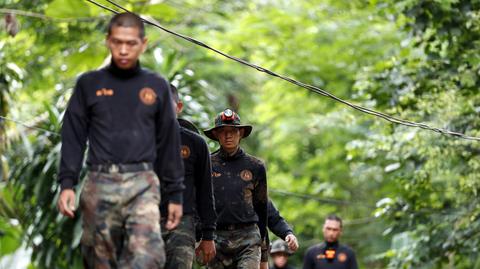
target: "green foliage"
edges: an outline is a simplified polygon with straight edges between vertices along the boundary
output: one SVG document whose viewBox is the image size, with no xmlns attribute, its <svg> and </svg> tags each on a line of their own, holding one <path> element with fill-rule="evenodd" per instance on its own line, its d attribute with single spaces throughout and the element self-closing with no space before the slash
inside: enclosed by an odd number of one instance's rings
<svg viewBox="0 0 480 269">
<path fill-rule="evenodd" d="M 0 211 L 0 229 L 7 234 L 0 241 L 5 249 L 2 256 L 12 252 L 23 244 L 33 250 L 32 263 L 35 268 L 82 268 L 80 251 L 78 247 L 81 235 L 81 225 L 79 211 L 73 221 L 61 216 L 56 209 L 58 195 L 57 172 L 59 160 L 60 137 L 55 133 L 59 132 L 63 113 L 77 75 L 88 70 L 98 68 L 105 60 L 107 52 L 103 44 L 106 21 L 102 18 L 111 15 L 76 0 L 46 1 L 34 7 L 29 3 L 11 2 L 8 8 L 35 12 L 40 15 L 34 18 L 17 16 L 22 26 L 21 30 L 14 38 L 6 37 L 1 39 L 2 46 L 0 68 L 5 76 L 5 85 L 9 87 L 9 92 L 2 91 L 2 101 L 5 99 L 10 109 L 2 111 L 2 116 L 7 114 L 25 123 L 49 130 L 54 133 L 46 133 L 10 123 L 8 131 L 8 150 L 2 160 L 12 168 L 4 171 L 9 183 L 0 186 L 1 191 L 8 191 L 14 196 L 2 196 Z M 142 61 L 142 65 L 160 72 L 179 87 L 182 98 L 186 100 L 185 117 L 192 119 L 203 127 L 208 126 L 210 108 L 206 108 L 205 103 L 215 102 L 217 94 L 206 80 L 198 64 L 211 69 L 216 63 L 203 54 L 190 49 L 179 51 L 170 48 L 180 46 L 174 40 L 164 41 L 161 35 L 149 29 L 150 46 Z M 155 11 L 159 6 L 144 5 L 132 7 L 138 9 L 146 8 L 146 13 Z M 78 185 L 77 194 L 81 189 L 81 184 Z"/>
<path fill-rule="evenodd" d="M 12 189 L 11 187 L 7 187 L 3 185 L 1 186 L 0 207 L 0 215 L 6 217 L 1 219 L 0 220 L 0 250 L 3 255 L 9 254 L 13 252 L 20 247 L 21 243 L 21 239 L 23 230 L 18 225 L 16 221 L 16 216 L 15 209 L 11 206 L 15 204 Z"/>
<path fill-rule="evenodd" d="M 68 18 L 87 17 L 91 16 L 90 9 L 91 5 L 87 4 L 87 2 L 81 1 L 59 0 L 53 0 L 48 6 L 45 10 L 45 15 L 55 18 Z"/>
<path fill-rule="evenodd" d="M 253 148 L 255 154 L 267 160 L 270 194 L 287 220 L 293 224 L 296 232 L 300 235 L 302 248 L 293 258 L 295 263 L 299 265 L 304 250 L 310 245 L 322 241 L 322 226 L 325 215 L 335 212 L 346 219 L 346 228 L 343 240 L 357 250 L 362 266 L 370 268 L 382 268 L 382 263 L 369 257 L 388 248 L 388 243 L 378 231 L 384 229 L 382 222 L 373 218 L 372 211 L 378 198 L 371 193 L 380 195 L 387 187 L 375 176 L 376 170 L 361 165 L 350 167 L 348 151 L 344 148 L 349 142 L 369 135 L 368 125 L 356 118 L 359 114 L 350 111 L 326 99 L 301 89 L 295 88 L 282 81 L 259 75 L 259 81 L 254 86 L 256 102 L 252 113 L 247 115 L 248 119 L 254 122 L 257 147 Z M 221 44 L 227 50 L 297 79 L 326 89 L 342 97 L 349 96 L 359 68 L 375 62 L 394 50 L 394 43 L 398 38 L 394 24 L 374 14 L 374 6 L 334 3 L 322 0 L 322 4 L 304 1 L 298 1 L 294 3 L 278 3 L 266 5 L 253 4 L 239 16 L 232 16 L 233 24 L 223 33 L 217 34 L 224 40 Z M 356 169 L 371 174 L 359 177 Z M 307 194 L 303 199 L 288 192 Z M 317 198 L 329 198 L 332 202 L 316 201 Z M 361 240 L 367 233 L 371 240 Z"/>
<path fill-rule="evenodd" d="M 477 143 L 452 139 L 402 127 L 395 127 L 378 133 L 384 134 L 355 142 L 353 162 L 362 161 L 385 168 L 382 176 L 384 180 L 397 182 L 397 188 L 387 196 L 390 202 L 381 204 L 377 213 L 390 221 L 390 233 L 395 234 L 392 249 L 385 255 L 390 259 L 389 268 L 444 268 L 448 265 L 457 268 L 473 268 L 479 258 L 477 248 L 480 239 L 478 235 L 478 169 L 476 154 L 478 147 Z M 410 34 L 401 41 L 402 46 L 390 59 L 377 63 L 359 75 L 356 86 L 358 99 L 366 101 L 402 117 L 478 136 L 479 121 L 475 116 L 478 105 L 479 68 L 478 39 L 480 32 L 478 16 L 480 5 L 479 1 L 390 1 L 386 11 L 395 14 L 397 23 Z M 407 236 L 411 248 L 399 247 L 397 241 Z M 380 124 L 374 124 L 373 128 L 381 130 Z M 395 163 L 395 170 L 386 169 Z"/>
<path fill-rule="evenodd" d="M 147 27 L 149 45 L 141 64 L 162 74 L 178 87 L 186 108 L 183 116 L 202 128 L 208 128 L 215 113 L 228 106 L 239 110 L 243 122 L 254 123 L 254 133 L 242 144 L 248 151 L 267 162 L 270 195 L 300 238 L 301 249 L 291 259 L 300 268 L 303 251 L 309 246 L 322 240 L 322 225 L 325 215 L 335 212 L 345 219 L 345 229 L 342 241 L 354 247 L 362 268 L 480 268 L 478 252 L 480 224 L 478 144 L 445 137 L 430 132 L 389 124 L 351 110 L 330 100 L 239 65 L 152 27 Z M 463 0 L 439 1 L 333 1 L 329 0 L 269 1 L 124 1 L 119 2 L 126 7 L 156 20 L 173 30 L 193 36 L 224 51 L 304 82 L 321 87 L 339 96 L 400 117 L 478 136 L 480 56 L 480 2 Z M 17 16 L 21 26 L 20 31 L 14 38 L 0 32 L 0 113 L 55 132 L 59 131 L 63 113 L 77 75 L 108 62 L 108 53 L 104 46 L 104 30 L 110 14 L 85 1 L 71 0 L 7 0 L 4 7 L 36 13 L 37 17 Z M 55 205 L 58 193 L 56 179 L 60 146 L 58 136 L 0 121 L 0 157 L 2 162 L 0 193 L 0 229 L 7 234 L 0 238 L 1 254 L 11 253 L 23 244 L 33 249 L 32 266 L 39 268 L 81 268 L 78 246 L 81 233 L 79 218 L 68 220 L 58 214 Z M 210 143 L 212 151 L 218 146 Z"/>
<path fill-rule="evenodd" d="M 61 217 L 56 209 L 57 189 L 56 178 L 60 146 L 59 136 L 52 134 L 38 134 L 34 136 L 22 136 L 23 147 L 16 147 L 10 156 L 12 161 L 16 161 L 12 167 L 10 178 L 15 180 L 13 185 L 15 189 L 16 201 L 24 206 L 17 217 L 24 228 L 28 232 L 24 234 L 27 245 L 34 248 L 32 259 L 41 268 L 67 268 L 76 264 L 81 264 L 79 252 L 77 248 L 81 234 L 81 224 L 78 217 L 72 220 Z M 50 113 L 48 126 L 54 126 L 53 130 L 57 130 L 60 123 L 58 111 L 51 107 L 46 107 Z"/>
</svg>

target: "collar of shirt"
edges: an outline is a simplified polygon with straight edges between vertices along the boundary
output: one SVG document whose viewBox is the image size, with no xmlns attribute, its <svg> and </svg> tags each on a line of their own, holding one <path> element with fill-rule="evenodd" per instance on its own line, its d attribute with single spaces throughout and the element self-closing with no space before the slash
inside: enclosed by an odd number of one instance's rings
<svg viewBox="0 0 480 269">
<path fill-rule="evenodd" d="M 184 128 L 196 133 L 199 134 L 199 132 L 195 125 L 191 122 L 187 120 L 180 118 L 178 118 L 179 125 Z"/>
<path fill-rule="evenodd" d="M 115 64 L 113 60 L 112 60 L 110 64 L 107 68 L 107 70 L 115 76 L 121 78 L 125 78 L 125 79 L 133 77 L 137 75 L 141 70 L 141 66 L 139 61 L 137 61 L 137 63 L 135 67 L 128 69 L 121 69 Z"/>
<path fill-rule="evenodd" d="M 338 241 L 334 242 L 326 242 L 325 240 L 325 248 L 332 248 L 337 249 L 339 245 L 339 242 Z"/>
<path fill-rule="evenodd" d="M 230 156 L 228 153 L 221 148 L 219 151 L 219 155 L 223 160 L 228 161 L 237 159 L 245 155 L 244 151 L 240 148 L 239 148 L 235 154 Z"/>
</svg>

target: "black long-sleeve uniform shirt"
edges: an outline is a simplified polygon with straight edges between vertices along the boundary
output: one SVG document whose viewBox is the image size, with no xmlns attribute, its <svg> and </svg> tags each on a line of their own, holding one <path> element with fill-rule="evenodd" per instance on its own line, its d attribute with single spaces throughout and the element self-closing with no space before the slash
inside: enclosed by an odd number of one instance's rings
<svg viewBox="0 0 480 269">
<path fill-rule="evenodd" d="M 232 156 L 228 156 L 226 152 L 221 149 L 211 155 L 212 167 L 212 173 L 216 211 L 218 216 L 217 221 L 217 228 L 224 225 L 246 223 L 255 223 L 259 226 L 262 242 L 266 237 L 267 214 L 267 202 L 268 198 L 267 191 L 266 171 L 265 166 L 262 161 L 252 156 L 245 153 L 241 148 Z"/>
<path fill-rule="evenodd" d="M 216 215 L 214 202 L 212 181 L 211 174 L 211 166 L 210 155 L 207 144 L 201 136 L 188 129 L 192 124 L 179 118 L 181 141 L 181 155 L 183 159 L 185 171 L 185 179 L 184 183 L 185 187 L 183 194 L 184 199 L 183 208 L 184 215 L 189 215 L 191 214 L 198 215 L 201 225 L 200 229 L 201 233 L 201 239 L 206 240 L 212 240 L 216 225 Z M 167 210 L 167 203 L 161 202 L 161 211 L 163 216 L 166 216 Z"/>
<path fill-rule="evenodd" d="M 280 238 L 284 240 L 288 234 L 293 234 L 293 230 L 285 220 L 280 214 L 279 210 L 278 210 L 270 199 L 268 199 L 268 229 L 274 234 Z"/>
<path fill-rule="evenodd" d="M 112 164 L 126 164 L 144 162 L 154 162 L 158 160 L 158 175 L 167 188 L 168 200 L 182 203 L 183 177 L 184 173 L 183 164 L 180 154 L 180 141 L 179 128 L 172 105 L 168 83 L 161 77 L 150 71 L 141 68 L 139 62 L 135 68 L 128 70 L 120 69 L 112 62 L 108 67 L 81 75 L 77 82 L 65 113 L 62 130 L 62 143 L 59 179 L 62 189 L 71 188 L 77 183 L 83 160 L 87 139 L 89 143 L 89 148 L 87 160 L 87 165 Z"/>
<path fill-rule="evenodd" d="M 325 243 L 318 244 L 311 247 L 307 250 L 304 259 L 303 269 L 358 269 L 358 267 L 354 251 L 350 248 L 337 242 L 333 243 Z M 326 250 L 335 250 L 335 255 L 333 259 L 327 259 Z"/>
</svg>

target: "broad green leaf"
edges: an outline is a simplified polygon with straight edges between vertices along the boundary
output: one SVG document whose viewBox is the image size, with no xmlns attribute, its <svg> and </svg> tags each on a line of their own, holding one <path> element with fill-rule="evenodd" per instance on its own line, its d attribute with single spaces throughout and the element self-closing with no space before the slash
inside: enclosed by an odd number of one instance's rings
<svg viewBox="0 0 480 269">
<path fill-rule="evenodd" d="M 44 13 L 48 16 L 56 18 L 75 18 L 90 17 L 90 7 L 85 1 L 81 0 L 55 0 L 49 4 Z"/>
<path fill-rule="evenodd" d="M 162 3 L 159 4 L 155 4 L 147 6 L 143 13 L 146 15 L 149 15 L 161 21 L 170 21 L 176 18 L 177 14 L 177 9 L 168 4 Z"/>
</svg>

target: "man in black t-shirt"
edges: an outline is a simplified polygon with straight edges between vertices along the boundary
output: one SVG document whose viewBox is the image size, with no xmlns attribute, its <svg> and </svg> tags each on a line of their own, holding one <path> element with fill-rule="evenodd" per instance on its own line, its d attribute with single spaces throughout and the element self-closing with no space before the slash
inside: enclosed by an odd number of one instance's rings
<svg viewBox="0 0 480 269">
<path fill-rule="evenodd" d="M 191 269 L 195 255 L 195 225 L 197 215 L 199 222 L 199 237 L 200 242 L 197 248 L 197 252 L 202 259 L 201 263 L 205 264 L 211 260 L 215 255 L 214 235 L 216 224 L 216 215 L 214 203 L 211 170 L 210 154 L 206 142 L 198 133 L 198 131 L 193 124 L 186 120 L 179 118 L 181 142 L 181 155 L 183 159 L 185 170 L 185 179 L 184 181 L 185 189 L 183 193 L 183 215 L 180 224 L 174 230 L 162 229 L 162 235 L 165 242 L 166 258 L 166 264 L 165 269 Z M 176 109 L 177 116 L 183 111 L 183 103 L 180 99 L 177 89 L 174 85 L 170 85 L 173 104 Z M 165 215 L 167 208 L 167 203 L 161 203 L 161 215 Z M 166 223 L 162 218 L 162 226 Z"/>
<path fill-rule="evenodd" d="M 214 127 L 204 132 L 206 136 L 219 142 L 221 148 L 211 156 L 212 164 L 212 176 L 214 191 L 216 212 L 218 216 L 217 220 L 216 257 L 208 264 L 208 268 L 217 269 L 233 268 L 248 269 L 258 268 L 260 264 L 260 245 L 265 242 L 267 218 L 267 186 L 265 165 L 259 159 L 244 152 L 240 147 L 240 141 L 251 133 L 253 126 L 241 124 L 239 115 L 230 109 L 226 109 L 217 115 Z"/>
<path fill-rule="evenodd" d="M 69 217 L 74 217 L 76 195 L 73 187 L 77 184 L 88 139 L 89 147 L 87 161 L 88 171 L 85 184 L 80 197 L 80 206 L 83 220 L 82 251 L 86 268 L 150 268 L 154 269 L 163 268 L 165 261 L 164 247 L 160 229 L 160 212 L 158 206 L 160 202 L 159 177 L 164 187 L 165 199 L 168 204 L 168 220 L 165 229 L 173 229 L 178 225 L 182 212 L 182 198 L 184 169 L 180 153 L 180 141 L 179 128 L 172 105 L 168 83 L 163 78 L 152 72 L 140 67 L 139 57 L 146 48 L 147 41 L 142 20 L 134 13 L 122 13 L 114 16 L 110 21 L 106 42 L 112 57 L 110 66 L 83 74 L 78 79 L 63 119 L 61 159 L 59 177 L 61 191 L 57 205 L 60 212 Z"/>
<path fill-rule="evenodd" d="M 311 247 L 307 250 L 304 259 L 303 269 L 358 269 L 358 267 L 354 251 L 349 247 L 339 243 L 339 239 L 342 232 L 342 221 L 337 215 L 329 215 L 326 219 L 323 228 L 323 233 L 325 242 Z"/>
</svg>

